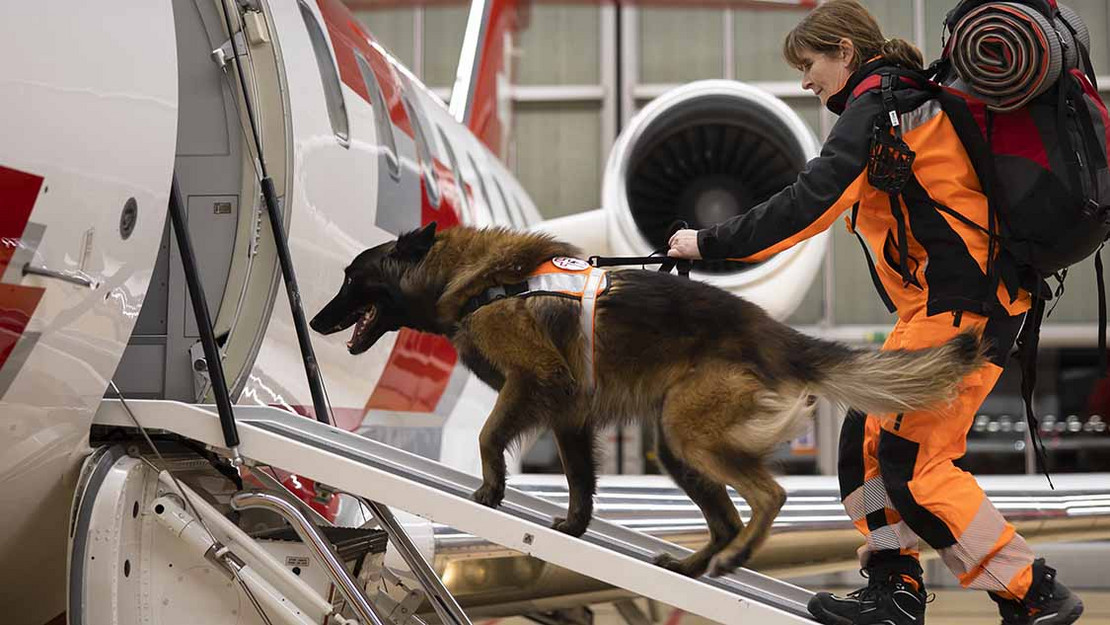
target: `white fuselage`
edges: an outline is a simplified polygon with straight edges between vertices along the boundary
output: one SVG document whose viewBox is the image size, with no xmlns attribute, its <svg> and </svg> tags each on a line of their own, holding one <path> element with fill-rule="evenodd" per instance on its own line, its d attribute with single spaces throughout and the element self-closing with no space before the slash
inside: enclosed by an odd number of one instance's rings
<svg viewBox="0 0 1110 625">
<path fill-rule="evenodd" d="M 191 84 L 180 82 L 175 12 L 204 10 L 205 28 L 218 27 L 219 3 L 152 3 L 117 0 L 108 3 L 5 3 L 0 13 L 0 483 L 0 605 L 20 622 L 43 623 L 60 613 L 64 594 L 66 529 L 77 469 L 87 453 L 91 419 L 127 348 L 159 255 L 175 158 L 205 127 L 185 128 L 196 116 L 178 106 Z M 365 34 L 338 2 L 269 2 L 262 16 L 273 46 L 253 49 L 255 100 L 267 158 L 286 208 L 290 245 L 308 315 L 337 290 L 345 264 L 359 251 L 433 219 L 445 226 L 461 223 L 524 226 L 539 219 L 534 205 L 501 163 L 425 89 Z M 345 337 L 313 338 L 338 421 L 348 429 L 358 429 L 367 413 L 385 423 L 398 411 L 423 412 L 440 431 L 456 408 L 476 402 L 467 413 L 484 415 L 492 393 L 478 389 L 463 405 L 458 400 L 471 383 L 442 339 L 401 332 L 357 360 L 346 354 Z M 271 295 L 268 316 L 234 326 L 255 351 L 232 376 L 242 376 L 240 402 L 312 407 L 286 301 L 280 289 Z M 338 141 L 330 123 L 319 69 L 301 10 L 304 6 L 327 31 L 343 74 L 342 95 L 348 120 L 346 142 Z M 225 296 L 210 305 L 218 326 L 240 309 L 248 316 L 254 291 L 271 292 L 276 269 L 271 259 L 245 270 L 242 258 L 233 259 Z M 341 63 L 355 51 L 373 68 L 387 99 L 399 176 L 381 175 L 385 148 L 365 86 L 353 89 Z M 414 142 L 410 110 L 422 116 L 433 163 L 425 168 Z M 24 273 L 25 264 L 62 273 L 92 285 Z M 436 179 L 438 206 L 429 200 L 425 170 Z M 249 157 L 244 157 L 244 188 L 255 188 Z M 124 240 L 120 226 L 134 211 L 134 226 Z M 243 216 L 262 205 L 243 195 Z M 457 166 L 465 182 L 464 201 L 453 173 Z M 247 134 L 232 126 L 231 142 L 244 142 Z M 236 239 L 249 236 L 251 228 L 237 228 Z M 471 462 L 472 452 L 458 455 L 460 464 Z"/>
</svg>

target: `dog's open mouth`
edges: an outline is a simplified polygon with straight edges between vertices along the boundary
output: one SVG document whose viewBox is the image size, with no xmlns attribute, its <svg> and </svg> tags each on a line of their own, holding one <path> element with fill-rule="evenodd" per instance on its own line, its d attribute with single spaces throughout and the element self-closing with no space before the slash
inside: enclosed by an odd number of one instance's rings
<svg viewBox="0 0 1110 625">
<path fill-rule="evenodd" d="M 372 331 L 376 323 L 378 316 L 378 307 L 372 304 L 359 318 L 354 325 L 354 329 L 351 337 L 347 344 L 348 349 L 350 354 L 360 354 L 368 349 L 375 343 L 377 338 L 377 333 Z"/>
</svg>

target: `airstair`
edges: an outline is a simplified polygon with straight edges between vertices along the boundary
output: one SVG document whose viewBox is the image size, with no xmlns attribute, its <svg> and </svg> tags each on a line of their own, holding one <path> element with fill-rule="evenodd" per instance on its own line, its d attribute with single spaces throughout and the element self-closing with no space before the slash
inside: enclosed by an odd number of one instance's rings
<svg viewBox="0 0 1110 625">
<path fill-rule="evenodd" d="M 276 466 L 341 490 L 442 523 L 503 546 L 720 623 L 771 625 L 812 621 L 805 608 L 811 593 L 801 588 L 745 569 L 727 577 L 691 579 L 654 565 L 651 560 L 662 551 L 681 557 L 689 551 L 659 539 L 595 518 L 585 536 L 575 538 L 549 528 L 555 518 L 566 515 L 563 507 L 508 487 L 503 504 L 494 510 L 471 501 L 470 494 L 481 484 L 479 479 L 421 457 L 276 408 L 235 406 L 236 420 L 240 438 L 239 453 L 245 460 Z M 174 402 L 129 400 L 127 406 L 145 429 L 169 432 L 218 448 L 226 447 L 215 408 Z M 129 427 L 135 425 L 119 400 L 104 400 L 95 418 L 98 425 Z"/>
</svg>

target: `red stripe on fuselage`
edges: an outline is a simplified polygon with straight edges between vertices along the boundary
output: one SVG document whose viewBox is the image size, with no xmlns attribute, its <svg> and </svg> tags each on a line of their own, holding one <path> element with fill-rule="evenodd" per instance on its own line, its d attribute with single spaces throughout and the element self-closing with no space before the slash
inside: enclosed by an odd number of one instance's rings
<svg viewBox="0 0 1110 625">
<path fill-rule="evenodd" d="M 43 183 L 43 177 L 0 166 L 0 277 L 4 274 L 17 248 Z M 44 289 L 19 285 L 0 284 L 0 369 L 2 369 L 15 346 L 23 334 L 42 296 Z"/>
<path fill-rule="evenodd" d="M 505 129 L 501 128 L 501 119 L 498 114 L 498 104 L 499 100 L 497 75 L 506 71 L 505 46 L 505 34 L 511 30 L 515 30 L 518 13 L 518 0 L 491 0 L 484 39 L 481 43 L 480 55 L 477 66 L 477 74 L 474 78 L 471 111 L 468 123 L 469 129 L 486 145 L 488 149 L 500 158 L 505 157 L 501 153 Z"/>
<path fill-rule="evenodd" d="M 372 46 L 373 38 L 339 0 L 318 0 L 318 5 L 325 21 L 334 50 L 341 80 L 367 103 L 373 105 L 355 59 L 356 54 L 361 55 L 367 62 L 379 83 L 393 124 L 409 137 L 415 140 L 413 129 L 401 98 L 402 90 L 401 79 L 386 58 Z M 440 194 L 452 198 L 446 202 L 441 201 L 438 209 L 432 207 L 422 178 L 421 181 L 422 198 L 421 215 L 423 225 L 435 220 L 440 229 L 459 225 L 461 205 L 457 200 L 457 192 Z M 442 190 L 456 185 L 449 169 L 437 159 L 432 159 L 438 187 Z M 436 129 L 426 127 L 427 140 L 434 145 Z M 413 106 L 421 106 L 420 102 L 413 102 Z"/>
<path fill-rule="evenodd" d="M 423 412 L 434 412 L 447 386 L 459 358 L 447 338 L 422 333 L 409 329 L 401 329 L 391 355 L 364 409 Z M 356 54 L 362 55 L 377 79 L 394 125 L 415 141 L 410 120 L 401 99 L 401 78 L 380 51 L 372 46 L 373 38 L 339 0 L 317 0 L 334 48 L 341 80 L 369 105 L 373 106 L 355 59 Z M 433 157 L 433 169 L 440 195 L 439 207 L 433 207 L 424 179 L 420 177 L 421 198 L 420 215 L 422 225 L 435 221 L 440 230 L 460 225 L 461 200 L 455 179 L 449 167 Z M 437 139 L 437 128 L 425 128 L 426 139 L 434 145 Z M 361 421 L 345 416 L 345 429 L 354 429 Z M 379 210 L 410 210 L 410 207 L 379 207 Z"/>
<path fill-rule="evenodd" d="M 355 55 L 360 53 L 367 62 L 378 80 L 393 123 L 412 138 L 413 133 L 401 99 L 400 83 L 388 61 L 371 44 L 373 39 L 339 0 L 317 0 L 332 43 L 341 80 L 365 101 L 371 103 L 370 97 L 357 66 Z"/>
</svg>

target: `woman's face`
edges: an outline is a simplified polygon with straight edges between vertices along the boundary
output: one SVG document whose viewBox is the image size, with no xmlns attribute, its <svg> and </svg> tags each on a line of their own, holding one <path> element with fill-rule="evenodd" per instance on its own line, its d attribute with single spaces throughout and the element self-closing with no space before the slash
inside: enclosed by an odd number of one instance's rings
<svg viewBox="0 0 1110 625">
<path fill-rule="evenodd" d="M 818 96 L 822 104 L 826 104 L 830 97 L 841 90 L 845 85 L 852 72 L 849 66 L 854 55 L 854 50 L 851 42 L 843 39 L 841 48 L 837 51 L 830 53 L 818 52 L 806 49 L 801 52 L 803 74 L 802 79 L 802 85 L 803 89 L 811 90 Z"/>
</svg>

